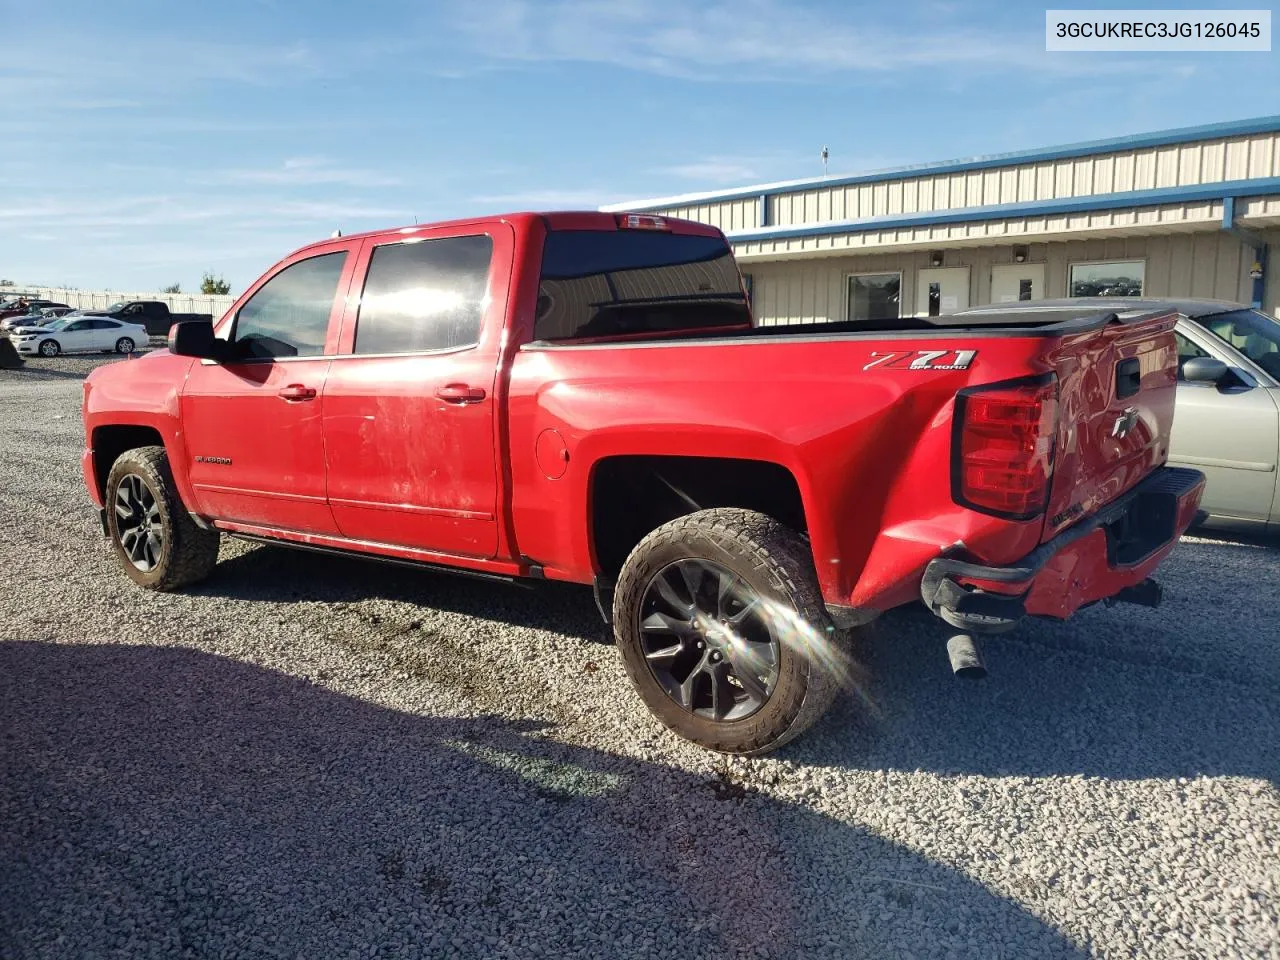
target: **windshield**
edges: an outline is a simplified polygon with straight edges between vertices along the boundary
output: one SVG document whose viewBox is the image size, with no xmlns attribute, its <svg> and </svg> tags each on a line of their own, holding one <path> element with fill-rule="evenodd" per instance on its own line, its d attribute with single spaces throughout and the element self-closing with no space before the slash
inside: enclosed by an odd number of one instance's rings
<svg viewBox="0 0 1280 960">
<path fill-rule="evenodd" d="M 116 302 L 107 307 L 104 312 L 113 313 L 123 310 L 126 305 L 126 302 Z"/>
<path fill-rule="evenodd" d="M 49 323 L 43 325 L 43 329 L 53 331 L 62 330 L 71 320 L 64 318 L 61 318 L 50 321 Z"/>
<path fill-rule="evenodd" d="M 1242 353 L 1273 377 L 1280 379 L 1280 323 L 1259 312 L 1251 310 L 1241 310 L 1228 313 L 1198 318 L 1199 323 L 1220 339 L 1226 342 Z"/>
<path fill-rule="evenodd" d="M 727 243 L 721 237 L 680 235 L 663 232 L 620 230 L 616 231 L 551 231 L 545 241 L 535 327 L 535 339 L 550 340 L 751 326 L 751 319 L 738 270 Z"/>
</svg>

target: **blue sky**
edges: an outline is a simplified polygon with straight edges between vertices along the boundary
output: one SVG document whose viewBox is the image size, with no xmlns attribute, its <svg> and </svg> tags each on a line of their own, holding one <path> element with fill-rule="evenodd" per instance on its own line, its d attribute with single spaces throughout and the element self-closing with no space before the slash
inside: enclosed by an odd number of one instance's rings
<svg viewBox="0 0 1280 960">
<path fill-rule="evenodd" d="M 219 3 L 0 0 L 5 52 L 0 79 L 0 276 L 25 282 L 145 290 L 176 282 L 192 290 L 205 268 L 224 274 L 238 292 L 283 253 L 331 233 L 514 209 L 588 208 L 615 201 L 820 174 L 819 149 L 829 146 L 832 174 L 1012 150 L 1280 112 L 1277 54 L 1048 54 L 1044 48 L 1044 5 L 1000 2 L 785 0 L 447 0 L 336 2 L 325 0 L 223 0 Z"/>
</svg>

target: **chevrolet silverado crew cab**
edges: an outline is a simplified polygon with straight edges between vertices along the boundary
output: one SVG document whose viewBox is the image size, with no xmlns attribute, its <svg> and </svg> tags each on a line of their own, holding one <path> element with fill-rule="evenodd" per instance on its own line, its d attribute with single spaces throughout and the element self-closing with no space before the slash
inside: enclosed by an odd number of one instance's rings
<svg viewBox="0 0 1280 960">
<path fill-rule="evenodd" d="M 956 672 L 980 672 L 972 635 L 1007 630 L 1029 615 L 1061 619 L 1096 601 L 1158 602 L 1150 575 L 1196 516 L 1203 475 L 1166 466 L 1176 387 L 1175 313 L 1073 309 L 781 326 L 756 326 L 733 254 L 719 230 L 695 223 L 636 214 L 526 213 L 335 238 L 298 250 L 267 271 L 218 321 L 175 324 L 166 350 L 95 370 L 84 384 L 84 477 L 124 571 L 141 587 L 171 591 L 211 573 L 221 534 L 506 579 L 545 578 L 591 585 L 640 697 L 660 720 L 688 739 L 723 752 L 758 753 L 785 743 L 820 716 L 838 689 L 845 646 L 854 629 L 892 608 L 921 600 L 948 625 Z"/>
</svg>

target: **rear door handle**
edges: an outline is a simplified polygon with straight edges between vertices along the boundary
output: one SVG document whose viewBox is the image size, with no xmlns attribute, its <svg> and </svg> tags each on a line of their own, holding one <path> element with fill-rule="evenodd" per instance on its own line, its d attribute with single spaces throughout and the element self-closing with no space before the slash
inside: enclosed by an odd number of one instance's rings
<svg viewBox="0 0 1280 960">
<path fill-rule="evenodd" d="M 482 388 L 459 383 L 451 383 L 437 389 L 435 394 L 438 398 L 450 403 L 459 404 L 475 403 L 483 401 L 486 396 L 486 391 Z"/>
<path fill-rule="evenodd" d="M 307 387 L 301 384 L 288 384 L 278 391 L 278 396 L 287 401 L 305 401 L 314 399 L 317 395 L 316 389 Z"/>
</svg>

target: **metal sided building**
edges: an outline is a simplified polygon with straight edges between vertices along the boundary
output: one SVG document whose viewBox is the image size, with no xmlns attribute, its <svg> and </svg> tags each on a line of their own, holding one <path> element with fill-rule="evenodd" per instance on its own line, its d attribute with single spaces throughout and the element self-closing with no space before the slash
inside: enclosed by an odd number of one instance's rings
<svg viewBox="0 0 1280 960">
<path fill-rule="evenodd" d="M 1225 298 L 1259 306 L 1275 317 L 1280 306 L 1280 261 L 1267 268 L 1267 248 L 1280 246 L 1280 115 L 966 160 L 948 161 L 857 175 L 824 177 L 612 205 L 607 210 L 645 212 L 700 221 L 717 226 L 729 236 L 747 282 L 756 316 L 764 324 L 945 314 L 973 305 L 1067 296 L 1130 295 Z"/>
</svg>

